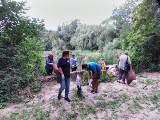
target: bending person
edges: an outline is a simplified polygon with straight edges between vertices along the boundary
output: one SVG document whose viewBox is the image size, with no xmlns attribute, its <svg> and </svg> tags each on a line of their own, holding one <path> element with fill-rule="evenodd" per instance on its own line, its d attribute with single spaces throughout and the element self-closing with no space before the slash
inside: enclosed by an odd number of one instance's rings
<svg viewBox="0 0 160 120">
<path fill-rule="evenodd" d="M 98 80 L 100 79 L 100 75 L 101 69 L 100 65 L 95 62 L 90 62 L 87 64 L 82 64 L 82 69 L 88 70 L 89 74 L 89 79 L 92 79 L 93 80 L 92 85 L 92 89 L 91 93 L 94 93 L 92 94 L 97 93 L 98 93 L 98 83 L 99 85 Z"/>
</svg>

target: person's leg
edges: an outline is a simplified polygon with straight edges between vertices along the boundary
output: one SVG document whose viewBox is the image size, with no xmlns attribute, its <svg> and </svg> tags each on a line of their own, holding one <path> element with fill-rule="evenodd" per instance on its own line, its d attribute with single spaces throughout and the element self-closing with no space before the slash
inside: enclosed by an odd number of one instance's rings
<svg viewBox="0 0 160 120">
<path fill-rule="evenodd" d="M 65 80 L 61 80 L 60 85 L 58 96 L 59 101 L 60 100 L 62 91 L 66 88 L 65 84 Z"/>
<path fill-rule="evenodd" d="M 49 69 L 46 68 L 46 71 L 47 75 L 50 75 L 50 73 Z"/>
<path fill-rule="evenodd" d="M 76 72 L 77 68 L 77 67 L 75 67 L 74 69 Z"/>
<path fill-rule="evenodd" d="M 46 74 L 51 75 L 52 75 L 53 69 L 48 69 L 48 73 Z"/>
<path fill-rule="evenodd" d="M 127 71 L 124 71 L 123 69 L 122 76 L 122 80 L 125 85 L 125 80 L 127 75 Z"/>
<path fill-rule="evenodd" d="M 100 70 L 97 74 L 97 78 L 95 82 L 95 93 L 98 93 L 98 89 L 99 81 L 97 80 L 100 80 Z"/>
<path fill-rule="evenodd" d="M 98 93 L 98 83 L 99 85 L 98 80 L 94 80 L 95 82 L 95 91 L 94 89 L 95 93 Z"/>
<path fill-rule="evenodd" d="M 123 70 L 119 69 L 118 81 L 119 80 L 123 79 L 122 78 Z"/>
<path fill-rule="evenodd" d="M 94 92 L 96 87 L 96 80 L 94 79 L 92 83 L 92 91 L 90 92 Z"/>
<path fill-rule="evenodd" d="M 65 92 L 65 98 L 68 98 L 70 85 L 70 78 L 65 78 L 65 87 L 66 85 Z"/>
<path fill-rule="evenodd" d="M 80 94 L 80 88 L 81 87 L 77 86 L 78 90 L 77 89 L 77 94 Z"/>
</svg>

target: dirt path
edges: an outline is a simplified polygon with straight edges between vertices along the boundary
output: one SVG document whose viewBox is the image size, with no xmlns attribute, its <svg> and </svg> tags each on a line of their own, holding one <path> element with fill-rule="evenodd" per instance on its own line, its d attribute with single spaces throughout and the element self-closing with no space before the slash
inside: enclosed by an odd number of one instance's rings
<svg viewBox="0 0 160 120">
<path fill-rule="evenodd" d="M 141 73 L 133 83 L 129 86 L 115 82 L 105 83 L 100 83 L 99 90 L 99 94 L 91 94 L 89 91 L 90 88 L 87 86 L 82 86 L 83 92 L 83 96 L 79 98 L 76 94 L 76 89 L 75 82 L 71 82 L 70 91 L 70 97 L 72 100 L 71 104 L 67 102 L 63 99 L 57 102 L 57 93 L 60 85 L 55 82 L 46 82 L 43 86 L 42 91 L 35 95 L 34 99 L 31 100 L 27 103 L 15 104 L 11 104 L 5 108 L 0 110 L 0 117 L 2 120 L 2 116 L 6 116 L 11 117 L 15 116 L 19 119 L 25 115 L 26 119 L 28 117 L 29 120 L 36 119 L 38 115 L 43 119 L 48 118 L 52 120 L 64 119 L 65 120 L 75 119 L 80 120 L 80 119 L 95 120 L 110 120 L 114 119 L 121 120 L 158 120 L 158 117 L 160 117 L 160 73 Z M 24 114 L 28 112 L 30 114 Z M 48 115 L 45 114 L 48 113 Z"/>
</svg>

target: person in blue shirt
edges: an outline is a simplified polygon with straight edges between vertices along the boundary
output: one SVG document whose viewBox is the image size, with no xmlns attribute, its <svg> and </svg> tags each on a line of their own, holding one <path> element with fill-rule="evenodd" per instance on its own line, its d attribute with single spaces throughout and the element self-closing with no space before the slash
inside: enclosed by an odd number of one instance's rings
<svg viewBox="0 0 160 120">
<path fill-rule="evenodd" d="M 46 57 L 46 62 L 45 67 L 47 75 L 52 75 L 53 70 L 53 66 L 55 63 L 54 59 L 53 58 L 53 54 L 49 54 L 47 58 Z"/>
<path fill-rule="evenodd" d="M 65 100 L 69 102 L 71 101 L 68 96 L 69 95 L 70 81 L 70 65 L 69 52 L 68 50 L 64 50 L 62 53 L 62 57 L 60 59 L 59 57 L 57 68 L 58 66 L 58 70 L 61 76 L 60 86 L 58 96 L 58 100 L 62 99 L 61 98 L 61 94 L 65 88 Z"/>
<path fill-rule="evenodd" d="M 76 59 L 75 54 L 72 54 L 71 58 L 70 59 L 70 65 L 72 69 L 72 72 L 77 70 L 77 65 L 78 67 L 77 62 L 77 57 Z"/>
<path fill-rule="evenodd" d="M 82 64 L 82 69 L 88 70 L 89 74 L 89 79 L 92 79 L 93 80 L 92 85 L 92 89 L 91 93 L 94 93 L 92 94 L 97 93 L 98 93 L 98 81 L 100 78 L 101 69 L 100 65 L 95 62 L 90 62 L 87 64 Z"/>
</svg>

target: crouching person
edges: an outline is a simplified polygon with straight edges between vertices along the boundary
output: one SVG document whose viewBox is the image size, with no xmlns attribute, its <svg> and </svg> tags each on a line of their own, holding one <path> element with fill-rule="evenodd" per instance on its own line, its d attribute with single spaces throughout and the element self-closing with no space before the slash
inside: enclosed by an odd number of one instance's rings
<svg viewBox="0 0 160 120">
<path fill-rule="evenodd" d="M 99 84 L 98 80 L 100 79 L 100 75 L 101 69 L 100 65 L 95 62 L 90 62 L 87 64 L 82 64 L 82 69 L 87 70 L 88 70 L 89 74 L 89 80 L 92 79 L 93 80 L 92 83 L 92 89 L 91 93 L 94 93 L 92 94 L 97 93 L 98 93 L 98 84 Z"/>
</svg>

